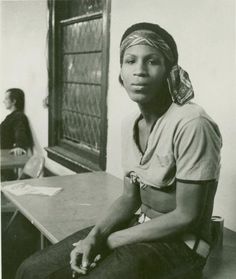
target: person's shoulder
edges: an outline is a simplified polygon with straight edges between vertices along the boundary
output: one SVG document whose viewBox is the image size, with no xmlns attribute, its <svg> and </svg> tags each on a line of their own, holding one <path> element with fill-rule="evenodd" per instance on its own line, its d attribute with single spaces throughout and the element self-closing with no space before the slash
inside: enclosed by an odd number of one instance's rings
<svg viewBox="0 0 236 279">
<path fill-rule="evenodd" d="M 22 119 L 27 119 L 27 117 L 23 111 L 17 110 L 15 111 L 14 112 L 14 117 Z"/>
<path fill-rule="evenodd" d="M 202 123 L 209 122 L 213 124 L 215 124 L 214 120 L 211 118 L 201 106 L 195 103 L 191 102 L 188 103 L 182 106 L 175 104 L 173 104 L 173 108 L 171 117 L 180 124 L 182 124 L 181 126 L 191 122 L 194 123 Z"/>
<path fill-rule="evenodd" d="M 191 102 L 182 105 L 173 104 L 173 115 L 174 113 L 176 117 L 177 115 L 179 119 L 192 119 L 200 117 L 207 115 L 206 114 L 205 110 L 199 105 L 195 103 Z"/>
<path fill-rule="evenodd" d="M 178 121 L 174 124 L 177 126 L 176 133 L 176 134 L 181 133 L 183 133 L 187 131 L 190 132 L 196 132 L 200 133 L 205 134 L 205 133 L 214 135 L 214 137 L 220 139 L 218 140 L 222 141 L 221 133 L 217 124 L 206 112 L 200 105 L 193 103 L 187 103 L 186 105 L 180 106 L 176 105 L 173 117 L 175 117 L 176 121 Z"/>
</svg>

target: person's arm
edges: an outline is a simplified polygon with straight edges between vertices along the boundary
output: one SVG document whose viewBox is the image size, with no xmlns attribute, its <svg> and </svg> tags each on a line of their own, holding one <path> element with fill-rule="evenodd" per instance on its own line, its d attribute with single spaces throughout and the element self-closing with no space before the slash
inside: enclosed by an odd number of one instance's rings
<svg viewBox="0 0 236 279">
<path fill-rule="evenodd" d="M 111 233 L 115 231 L 126 222 L 128 222 L 133 216 L 136 211 L 137 211 L 141 204 L 140 191 L 138 186 L 130 183 L 129 178 L 125 177 L 124 180 L 124 188 L 123 193 L 114 203 L 108 210 L 106 215 L 98 221 L 97 225 L 92 230 L 89 235 L 93 236 L 94 235 L 98 235 L 106 239 Z"/>
<path fill-rule="evenodd" d="M 24 114 L 19 112 L 15 117 L 14 126 L 14 149 L 19 149 L 24 150 L 26 151 L 30 146 L 30 140 L 29 127 L 27 118 Z"/>
<path fill-rule="evenodd" d="M 85 274 L 86 270 L 81 269 L 78 265 L 77 258 L 79 254 L 83 254 L 82 259 L 82 265 L 87 268 L 93 262 L 95 257 L 100 254 L 106 244 L 107 237 L 113 232 L 117 230 L 121 229 L 124 223 L 128 222 L 141 205 L 140 192 L 139 187 L 129 182 L 129 180 L 126 176 L 124 179 L 124 188 L 123 193 L 113 204 L 107 211 L 106 215 L 98 221 L 95 226 L 84 240 L 80 241 L 75 248 L 71 253 L 71 269 L 79 273 Z"/>
<path fill-rule="evenodd" d="M 171 212 L 164 214 L 161 216 L 139 225 L 129 228 L 123 230 L 117 231 L 109 235 L 107 242 L 110 249 L 113 249 L 123 245 L 145 241 L 151 241 L 155 240 L 172 235 L 177 233 L 182 232 L 192 226 L 196 225 L 200 217 L 206 201 L 206 194 L 207 188 L 204 184 L 200 183 L 195 183 L 193 184 L 189 183 L 177 182 L 176 205 L 176 209 Z"/>
<path fill-rule="evenodd" d="M 107 244 L 112 249 L 127 244 L 143 241 L 150 241 L 162 238 L 171 235 L 182 232 L 192 226 L 196 226 L 201 215 L 207 198 L 207 188 L 204 181 L 217 179 L 220 159 L 220 150 L 222 143 L 220 134 L 217 125 L 204 117 L 198 117 L 186 123 L 176 131 L 175 137 L 173 139 L 173 145 L 176 164 L 176 209 L 159 217 L 140 225 L 123 230 L 117 231 L 108 236 Z M 188 182 L 189 181 L 194 181 L 194 183 Z M 197 181 L 203 181 L 198 183 Z"/>
</svg>

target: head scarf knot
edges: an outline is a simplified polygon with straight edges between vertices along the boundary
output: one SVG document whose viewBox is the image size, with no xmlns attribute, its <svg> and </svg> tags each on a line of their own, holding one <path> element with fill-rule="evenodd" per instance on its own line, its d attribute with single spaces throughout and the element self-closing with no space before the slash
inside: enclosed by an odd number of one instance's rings
<svg viewBox="0 0 236 279">
<path fill-rule="evenodd" d="M 167 77 L 167 82 L 172 101 L 180 105 L 182 105 L 186 103 L 194 97 L 194 93 L 193 89 L 188 73 L 181 68 L 177 63 L 178 59 L 177 49 L 174 41 L 172 37 L 163 29 L 157 25 L 144 23 L 138 24 L 136 25 L 141 27 L 127 34 L 125 33 L 122 38 L 120 48 L 120 60 L 122 65 L 124 53 L 126 49 L 132 46 L 137 45 L 148 45 L 152 47 L 157 48 L 164 56 L 167 61 L 168 65 L 171 65 L 170 70 Z M 147 29 L 141 28 L 143 25 L 152 27 L 151 30 L 147 28 Z M 153 31 L 157 26 L 158 32 Z M 162 36 L 164 32 L 164 36 Z"/>
</svg>

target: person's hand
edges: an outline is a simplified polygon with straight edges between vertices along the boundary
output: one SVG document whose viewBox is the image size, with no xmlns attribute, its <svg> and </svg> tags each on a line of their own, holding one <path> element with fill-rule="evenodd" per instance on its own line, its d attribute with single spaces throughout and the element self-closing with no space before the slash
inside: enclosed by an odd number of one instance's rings
<svg viewBox="0 0 236 279">
<path fill-rule="evenodd" d="M 100 250 L 101 244 L 98 240 L 92 237 L 88 237 L 72 245 L 76 246 L 75 247 L 72 251 L 70 255 L 70 263 L 73 273 L 74 277 L 76 273 L 81 274 L 86 274 L 97 265 L 98 261 L 101 259 L 101 255 L 98 251 Z"/>
<path fill-rule="evenodd" d="M 23 149 L 19 147 L 16 147 L 10 150 L 10 154 L 12 154 L 16 156 L 18 156 L 26 154 L 26 151 Z"/>
</svg>

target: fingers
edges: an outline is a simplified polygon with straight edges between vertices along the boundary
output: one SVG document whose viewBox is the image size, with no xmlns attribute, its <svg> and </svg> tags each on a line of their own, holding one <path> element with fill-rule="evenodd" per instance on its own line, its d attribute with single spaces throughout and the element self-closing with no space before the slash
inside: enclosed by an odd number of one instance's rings
<svg viewBox="0 0 236 279">
<path fill-rule="evenodd" d="M 15 155 L 17 155 L 15 153 L 15 149 L 11 149 L 9 153 Z"/>
<path fill-rule="evenodd" d="M 72 271 L 72 278 L 76 278 L 76 272 L 74 271 Z"/>
<path fill-rule="evenodd" d="M 99 253 L 94 259 L 93 263 L 90 264 L 90 269 L 92 269 L 96 267 L 98 262 L 101 260 L 101 256 Z"/>
<path fill-rule="evenodd" d="M 91 269 L 95 268 L 97 264 L 94 262 L 90 265 L 90 269 Z"/>
<path fill-rule="evenodd" d="M 82 257 L 82 260 L 81 267 L 85 269 L 88 269 L 89 265 L 90 267 L 91 261 L 91 250 L 89 249 L 84 249 Z"/>
<path fill-rule="evenodd" d="M 17 155 L 22 155 L 26 154 L 26 151 L 23 149 L 22 148 L 18 148 L 17 151 Z"/>
<path fill-rule="evenodd" d="M 22 155 L 26 154 L 26 151 L 24 149 L 20 148 L 14 148 L 10 150 L 10 154 L 14 154 L 16 156 Z"/>
<path fill-rule="evenodd" d="M 98 262 L 101 260 L 101 256 L 99 253 L 94 259 L 92 263 L 90 264 L 89 268 L 90 270 L 96 267 Z"/>
<path fill-rule="evenodd" d="M 76 273 L 81 274 L 86 274 L 87 272 L 87 268 L 82 267 L 82 265 L 80 265 L 82 257 L 81 249 L 80 244 L 81 243 L 77 243 L 73 246 L 77 245 L 72 251 L 70 257 L 71 258 L 70 263 L 72 271 L 73 271 L 72 274 L 73 275 L 75 276 Z"/>
<path fill-rule="evenodd" d="M 73 274 L 75 275 L 76 273 L 86 275 L 91 269 L 95 268 L 98 262 L 101 258 L 101 255 L 96 253 L 96 250 L 92 244 L 85 240 L 81 240 L 77 242 L 72 244 L 75 248 L 72 250 L 71 255 L 71 259 L 70 263 L 72 271 L 73 271 L 72 276 Z"/>
<path fill-rule="evenodd" d="M 90 264 L 90 260 L 92 255 L 91 254 L 91 247 L 85 247 L 82 245 L 82 241 L 81 240 L 77 242 L 72 244 L 72 245 L 76 247 L 76 251 L 79 251 L 82 255 L 82 260 L 80 268 L 84 270 L 88 269 L 88 268 Z"/>
<path fill-rule="evenodd" d="M 97 263 L 99 260 L 100 262 L 101 256 L 99 253 L 94 259 L 94 263 Z"/>
</svg>

